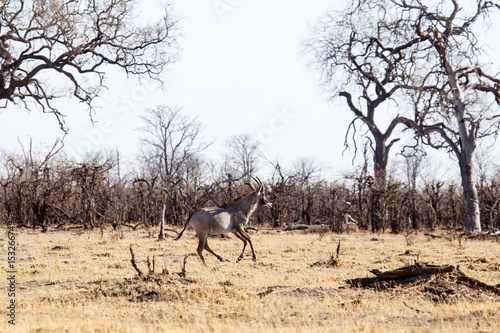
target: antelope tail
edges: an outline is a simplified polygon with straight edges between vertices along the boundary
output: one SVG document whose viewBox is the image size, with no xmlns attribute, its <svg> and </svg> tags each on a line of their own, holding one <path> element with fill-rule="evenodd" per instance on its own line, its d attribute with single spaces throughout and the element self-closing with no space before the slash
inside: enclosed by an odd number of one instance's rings
<svg viewBox="0 0 500 333">
<path fill-rule="evenodd" d="M 185 230 L 189 222 L 189 221 L 194 214 L 193 212 L 186 221 L 186 222 L 183 229 L 175 239 L 174 237 L 174 241 L 176 241 L 180 239 L 183 234 L 183 233 Z"/>
</svg>

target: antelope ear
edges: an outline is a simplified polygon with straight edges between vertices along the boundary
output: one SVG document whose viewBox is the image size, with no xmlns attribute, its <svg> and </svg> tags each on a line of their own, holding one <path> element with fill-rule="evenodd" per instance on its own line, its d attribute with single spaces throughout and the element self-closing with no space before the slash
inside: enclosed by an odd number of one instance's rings
<svg viewBox="0 0 500 333">
<path fill-rule="evenodd" d="M 255 187 L 250 183 L 248 182 L 244 183 L 249 186 L 255 193 L 256 191 Z"/>
</svg>

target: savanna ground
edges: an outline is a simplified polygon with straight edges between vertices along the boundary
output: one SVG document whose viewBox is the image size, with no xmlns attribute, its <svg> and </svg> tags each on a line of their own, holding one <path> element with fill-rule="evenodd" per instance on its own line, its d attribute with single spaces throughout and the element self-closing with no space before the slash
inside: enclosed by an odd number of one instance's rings
<svg viewBox="0 0 500 333">
<path fill-rule="evenodd" d="M 159 241 L 146 231 L 122 231 L 88 232 L 64 231 L 43 233 L 17 229 L 17 301 L 16 326 L 9 325 L 4 315 L 0 323 L 0 332 L 229 332 L 252 331 L 301 332 L 337 331 L 343 332 L 500 332 L 500 296 L 486 291 L 457 288 L 458 292 L 443 300 L 414 286 L 390 288 L 382 291 L 349 287 L 345 281 L 352 278 L 371 276 L 370 269 L 390 270 L 418 261 L 434 264 L 459 265 L 466 274 L 490 285 L 500 284 L 500 243 L 493 241 L 459 241 L 455 239 L 436 239 L 420 234 L 407 238 L 403 235 L 354 233 L 350 234 L 297 234 L 257 233 L 252 235 L 258 258 L 257 263 L 251 260 L 249 249 L 245 258 L 239 263 L 234 262 L 241 250 L 242 242 L 234 237 L 230 239 L 213 238 L 209 240 L 211 247 L 229 262 L 221 262 L 206 253 L 207 266 L 203 266 L 198 257 L 188 256 L 184 276 L 180 275 L 186 253 L 194 253 L 197 243 L 192 229 L 188 228 L 182 239 L 176 242 L 170 239 Z M 139 278 L 131 263 L 130 245 L 132 245 L 139 268 L 147 274 L 146 258 L 155 256 L 155 275 L 145 280 Z M 8 303 L 6 278 L 0 281 L 1 290 L 0 303 L 4 310 Z M 326 264 L 337 247 L 340 238 L 341 242 L 338 266 Z M 6 249 L 2 246 L 3 266 L 6 272 Z M 6 233 L 1 233 L 0 244 L 7 243 Z"/>
</svg>

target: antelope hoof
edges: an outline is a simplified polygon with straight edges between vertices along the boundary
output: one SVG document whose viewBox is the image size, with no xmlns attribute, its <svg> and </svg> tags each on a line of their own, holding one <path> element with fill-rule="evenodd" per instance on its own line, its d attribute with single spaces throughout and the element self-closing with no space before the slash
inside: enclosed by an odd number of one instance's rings
<svg viewBox="0 0 500 333">
<path fill-rule="evenodd" d="M 242 258 L 243 260 L 243 256 L 240 256 L 238 257 L 236 262 L 238 263 Z"/>
<path fill-rule="evenodd" d="M 253 261 L 256 262 L 257 260 L 255 255 L 253 255 Z"/>
</svg>

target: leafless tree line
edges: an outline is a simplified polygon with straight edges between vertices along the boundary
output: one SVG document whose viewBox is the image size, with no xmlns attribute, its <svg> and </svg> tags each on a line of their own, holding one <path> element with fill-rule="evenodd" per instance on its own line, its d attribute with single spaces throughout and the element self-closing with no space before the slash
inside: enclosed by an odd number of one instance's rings
<svg viewBox="0 0 500 333">
<path fill-rule="evenodd" d="M 3 224 L 15 220 L 20 227 L 36 228 L 42 230 L 68 228 L 148 228 L 156 233 L 163 216 L 168 225 L 181 226 L 190 214 L 198 208 L 209 205 L 219 206 L 248 191 L 245 178 L 237 179 L 233 175 L 224 173 L 224 165 L 218 166 L 218 173 L 208 163 L 200 170 L 198 164 L 188 160 L 180 169 L 196 169 L 191 177 L 179 174 L 166 183 L 154 171 L 156 167 L 154 161 L 143 161 L 137 171 L 129 171 L 123 175 L 120 169 L 120 155 L 116 152 L 103 152 L 90 156 L 83 162 L 76 162 L 66 157 L 56 144 L 52 150 L 43 154 L 36 154 L 31 146 L 24 149 L 22 154 L 13 155 L 3 154 L 1 160 L 0 218 Z M 353 228 L 376 232 L 384 230 L 398 233 L 423 228 L 435 228 L 456 229 L 463 227 L 464 209 L 460 185 L 436 179 L 423 180 L 419 186 L 412 185 L 412 177 L 397 179 L 389 176 L 387 190 L 382 190 L 375 186 L 374 177 L 369 171 L 368 163 L 358 166 L 355 170 L 334 182 L 328 182 L 313 175 L 316 167 L 312 162 L 307 170 L 303 164 L 297 164 L 289 170 L 283 168 L 276 161 L 273 173 L 264 181 L 266 196 L 273 204 L 272 209 L 259 210 L 252 223 L 261 227 L 281 228 L 297 224 L 316 225 L 321 224 L 336 232 L 342 232 Z M 494 176 L 484 176 L 477 182 L 483 229 L 500 228 L 500 171 Z"/>
</svg>

